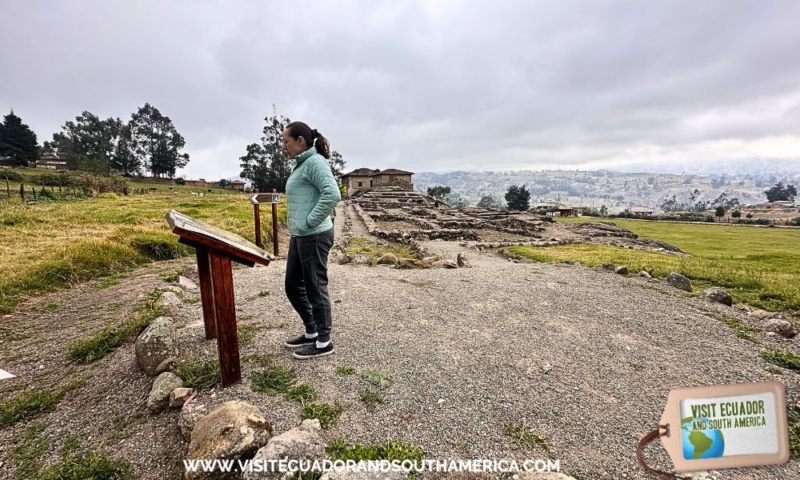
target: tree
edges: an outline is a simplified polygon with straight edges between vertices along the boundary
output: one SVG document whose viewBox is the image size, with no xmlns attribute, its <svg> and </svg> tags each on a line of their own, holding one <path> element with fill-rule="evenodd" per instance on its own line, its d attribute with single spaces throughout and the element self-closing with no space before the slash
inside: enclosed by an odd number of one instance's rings
<svg viewBox="0 0 800 480">
<path fill-rule="evenodd" d="M 103 120 L 91 112 L 85 111 L 73 121 L 67 121 L 62 127 L 62 132 L 54 133 L 52 142 L 44 142 L 44 150 L 49 153 L 54 153 L 66 161 L 69 169 L 91 171 L 97 173 L 110 173 L 114 170 L 112 166 L 112 160 L 118 140 L 124 126 L 122 121 L 118 118 L 110 118 Z"/>
<path fill-rule="evenodd" d="M 600 207 L 599 211 L 600 215 L 604 217 L 608 215 L 608 209 L 606 205 L 604 204 Z"/>
<path fill-rule="evenodd" d="M 751 219 L 753 218 L 753 214 L 751 213 L 747 213 L 746 216 L 747 219 Z"/>
<path fill-rule="evenodd" d="M 497 202 L 493 196 L 489 195 L 484 195 L 477 204 L 477 207 L 482 208 L 499 208 L 500 206 L 499 202 Z"/>
<path fill-rule="evenodd" d="M 291 172 L 292 161 L 283 147 L 282 132 L 292 121 L 288 118 L 278 116 L 276 112 L 272 117 L 265 117 L 266 126 L 262 129 L 263 134 L 260 144 L 254 143 L 247 146 L 247 155 L 240 157 L 241 177 L 252 181 L 255 188 L 262 192 L 268 192 L 274 189 L 280 192 L 284 192 L 286 183 Z"/>
<path fill-rule="evenodd" d="M 519 187 L 515 185 L 511 185 L 506 192 L 505 197 L 509 210 L 527 211 L 530 207 L 529 200 L 530 202 L 530 192 L 523 186 Z"/>
<path fill-rule="evenodd" d="M 36 135 L 11 109 L 10 113 L 4 116 L 4 120 L 0 127 L 0 156 L 10 157 L 14 165 L 21 166 L 28 166 L 29 162 L 38 158 L 38 144 Z"/>
<path fill-rule="evenodd" d="M 733 218 L 738 220 L 741 216 L 741 212 L 738 210 L 734 210 L 731 214 L 731 215 Z"/>
<path fill-rule="evenodd" d="M 721 206 L 717 206 L 715 210 L 715 215 L 720 219 L 725 215 L 726 211 L 725 207 Z"/>
<path fill-rule="evenodd" d="M 345 167 L 345 162 L 342 156 L 339 152 L 335 151 L 331 151 L 328 161 L 331 167 L 334 177 L 338 178 L 342 175 Z"/>
<path fill-rule="evenodd" d="M 156 108 L 148 103 L 133 113 L 129 124 L 132 150 L 145 169 L 150 171 L 154 177 L 163 177 L 174 178 L 177 169 L 185 167 L 189 162 L 189 154 L 179 152 L 185 145 L 185 140 L 178 132 L 170 118 L 165 116 Z"/>
<path fill-rule="evenodd" d="M 141 174 L 141 162 L 132 149 L 132 142 L 130 129 L 127 125 L 122 128 L 115 147 L 110 159 L 109 166 L 111 171 L 117 172 L 125 176 L 131 176 Z"/>
<path fill-rule="evenodd" d="M 439 200 L 444 201 L 447 196 L 451 194 L 451 188 L 444 186 L 435 186 L 433 187 L 427 187 L 427 195 Z"/>
<path fill-rule="evenodd" d="M 777 201 L 792 201 L 794 197 L 797 193 L 795 186 L 791 185 L 783 186 L 782 182 L 779 182 L 772 187 L 764 192 L 766 194 L 768 201 L 772 202 Z"/>
</svg>

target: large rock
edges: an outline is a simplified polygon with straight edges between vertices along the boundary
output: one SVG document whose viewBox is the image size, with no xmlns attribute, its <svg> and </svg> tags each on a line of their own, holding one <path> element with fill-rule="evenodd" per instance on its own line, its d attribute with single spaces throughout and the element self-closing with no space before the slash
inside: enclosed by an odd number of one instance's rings
<svg viewBox="0 0 800 480">
<path fill-rule="evenodd" d="M 665 279 L 666 283 L 678 289 L 683 290 L 688 292 L 692 292 L 692 285 L 690 280 L 686 277 L 680 274 L 675 272 L 671 272 Z"/>
<path fill-rule="evenodd" d="M 728 306 L 732 306 L 733 302 L 732 297 L 727 292 L 724 288 L 718 287 L 710 287 L 705 289 L 702 295 L 702 298 L 710 301 L 723 304 Z"/>
<path fill-rule="evenodd" d="M 197 421 L 208 413 L 205 405 L 197 403 L 191 402 L 182 407 L 178 423 L 183 438 L 188 442 L 191 440 L 191 435 Z"/>
<path fill-rule="evenodd" d="M 626 275 L 630 272 L 629 271 L 627 266 L 619 266 L 615 268 L 615 273 L 619 274 L 620 275 Z"/>
<path fill-rule="evenodd" d="M 191 435 L 191 439 L 187 455 L 187 460 L 197 460 L 234 459 L 253 454 L 260 448 L 266 444 L 272 432 L 272 426 L 256 407 L 241 401 L 229 401 L 197 421 Z M 219 472 L 187 472 L 186 476 L 190 479 L 213 478 Z"/>
<path fill-rule="evenodd" d="M 797 333 L 797 331 L 793 324 L 786 320 L 778 318 L 766 318 L 761 325 L 764 330 L 778 334 L 786 338 L 793 338 Z"/>
<path fill-rule="evenodd" d="M 178 286 L 183 289 L 187 291 L 193 291 L 199 288 L 195 281 L 185 276 L 181 275 L 178 280 Z"/>
<path fill-rule="evenodd" d="M 266 446 L 259 449 L 253 460 L 261 462 L 268 466 L 268 460 L 299 460 L 312 462 L 316 460 L 323 460 L 325 456 L 325 446 L 320 434 L 321 427 L 318 419 L 304 420 L 301 425 L 270 439 Z M 261 473 L 251 472 L 245 472 L 242 480 L 271 479 L 279 479 L 282 475 L 277 472 L 265 472 Z"/>
<path fill-rule="evenodd" d="M 154 382 L 147 400 L 147 407 L 154 412 L 159 412 L 168 406 L 171 392 L 175 389 L 183 387 L 183 380 L 176 375 L 170 372 L 166 372 L 159 375 Z"/>
<path fill-rule="evenodd" d="M 135 343 L 135 353 L 138 364 L 147 375 L 152 376 L 156 375 L 157 370 L 160 364 L 167 359 L 177 355 L 177 348 L 175 338 L 176 334 L 176 330 L 174 325 L 170 319 L 166 317 L 158 317 L 150 323 L 150 324 L 137 339 Z"/>
</svg>

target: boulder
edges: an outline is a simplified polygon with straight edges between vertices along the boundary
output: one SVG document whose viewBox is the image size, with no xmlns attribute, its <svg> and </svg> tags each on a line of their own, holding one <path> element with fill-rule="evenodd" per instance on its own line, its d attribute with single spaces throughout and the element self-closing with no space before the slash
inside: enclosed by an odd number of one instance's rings
<svg viewBox="0 0 800 480">
<path fill-rule="evenodd" d="M 626 266 L 619 266 L 615 268 L 615 273 L 621 275 L 627 275 L 628 273 L 628 267 Z"/>
<path fill-rule="evenodd" d="M 156 375 L 159 365 L 164 361 L 170 357 L 174 357 L 178 354 L 175 340 L 176 334 L 176 330 L 174 325 L 168 317 L 158 317 L 150 323 L 150 324 L 137 339 L 135 343 L 135 353 L 139 366 L 147 375 L 152 376 Z"/>
<path fill-rule="evenodd" d="M 321 427 L 318 419 L 304 420 L 301 425 L 270 439 L 266 446 L 259 449 L 254 458 L 257 462 L 262 462 L 268 467 L 268 460 L 299 460 L 306 461 L 323 460 L 325 456 L 325 446 L 320 434 Z M 279 472 L 245 472 L 242 478 L 244 480 L 271 479 L 279 480 L 281 476 Z"/>
<path fill-rule="evenodd" d="M 692 292 L 692 288 L 691 281 L 686 277 L 680 274 L 675 272 L 671 272 L 665 279 L 666 283 L 678 289 L 683 290 L 688 292 Z"/>
<path fill-rule="evenodd" d="M 793 324 L 786 320 L 778 318 L 766 318 L 761 325 L 764 330 L 778 334 L 785 338 L 793 338 L 797 333 L 797 331 Z"/>
<path fill-rule="evenodd" d="M 183 380 L 176 375 L 170 372 L 166 372 L 159 375 L 154 381 L 149 395 L 147 401 L 147 408 L 154 412 L 158 412 L 169 406 L 170 394 L 174 389 L 183 387 Z"/>
<path fill-rule="evenodd" d="M 191 402 L 182 407 L 178 423 L 182 437 L 188 442 L 190 441 L 192 432 L 197 421 L 208 413 L 205 405 Z"/>
<path fill-rule="evenodd" d="M 710 301 L 723 304 L 728 306 L 732 306 L 733 302 L 732 297 L 727 292 L 724 288 L 718 287 L 710 287 L 705 289 L 702 295 L 702 298 Z"/>
<path fill-rule="evenodd" d="M 217 460 L 234 459 L 254 454 L 257 450 L 266 444 L 272 432 L 272 427 L 269 421 L 263 416 L 258 408 L 245 402 L 239 401 L 228 401 L 197 421 L 192 432 L 186 460 Z M 185 476 L 189 479 L 203 479 L 216 478 L 217 472 L 187 472 Z"/>
</svg>

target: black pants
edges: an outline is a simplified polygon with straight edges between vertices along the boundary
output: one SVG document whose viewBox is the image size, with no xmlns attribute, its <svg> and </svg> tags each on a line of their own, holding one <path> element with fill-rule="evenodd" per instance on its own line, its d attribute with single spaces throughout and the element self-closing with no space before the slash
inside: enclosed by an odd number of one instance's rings
<svg viewBox="0 0 800 480">
<path fill-rule="evenodd" d="M 329 252 L 333 244 L 334 233 L 331 229 L 316 235 L 298 237 L 292 236 L 290 242 L 287 259 L 287 265 L 285 281 L 285 288 L 288 299 L 301 318 L 305 327 L 305 332 L 309 334 L 317 333 L 319 342 L 329 342 L 332 325 L 331 314 L 331 305 L 328 288 L 327 263 Z"/>
</svg>

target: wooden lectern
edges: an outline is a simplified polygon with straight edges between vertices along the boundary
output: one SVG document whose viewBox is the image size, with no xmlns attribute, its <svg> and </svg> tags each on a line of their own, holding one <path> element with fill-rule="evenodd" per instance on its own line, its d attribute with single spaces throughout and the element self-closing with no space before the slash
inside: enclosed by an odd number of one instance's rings
<svg viewBox="0 0 800 480">
<path fill-rule="evenodd" d="M 217 339 L 222 382 L 224 387 L 241 381 L 241 377 L 231 260 L 251 267 L 257 264 L 267 265 L 275 258 L 267 252 L 240 236 L 212 226 L 172 210 L 165 216 L 173 233 L 180 236 L 179 243 L 195 247 L 200 282 L 201 298 L 206 339 Z"/>
</svg>

